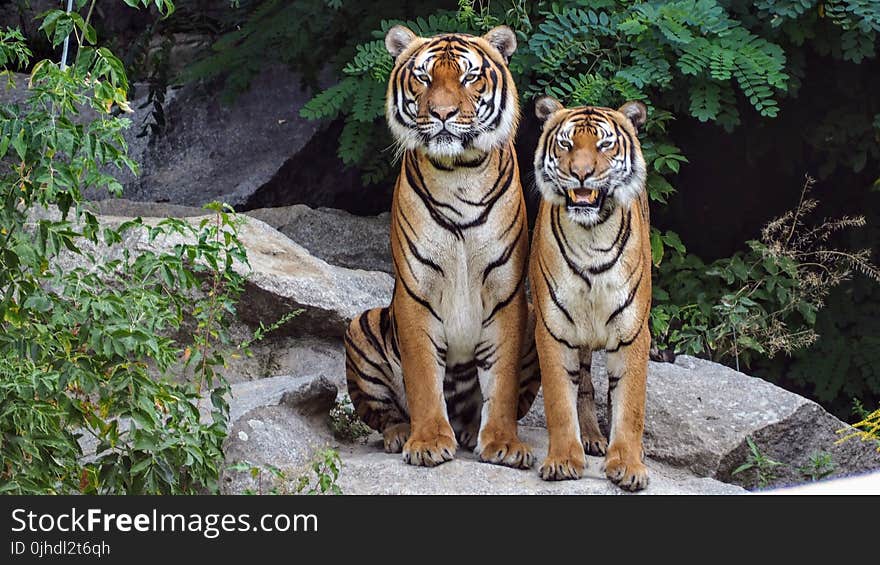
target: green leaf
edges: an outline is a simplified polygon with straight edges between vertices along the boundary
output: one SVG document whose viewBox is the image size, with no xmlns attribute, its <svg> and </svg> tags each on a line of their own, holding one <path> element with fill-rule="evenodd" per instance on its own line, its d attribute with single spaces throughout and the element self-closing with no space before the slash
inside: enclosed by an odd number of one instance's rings
<svg viewBox="0 0 880 565">
<path fill-rule="evenodd" d="M 664 253 L 663 239 L 659 232 L 655 228 L 651 228 L 650 237 L 650 241 L 652 256 L 652 261 L 655 266 L 659 266 L 662 261 Z"/>
<path fill-rule="evenodd" d="M 21 128 L 15 138 L 12 139 L 11 143 L 13 147 L 18 155 L 20 160 L 24 161 L 27 153 L 27 147 L 25 139 L 25 132 L 24 128 Z"/>
</svg>

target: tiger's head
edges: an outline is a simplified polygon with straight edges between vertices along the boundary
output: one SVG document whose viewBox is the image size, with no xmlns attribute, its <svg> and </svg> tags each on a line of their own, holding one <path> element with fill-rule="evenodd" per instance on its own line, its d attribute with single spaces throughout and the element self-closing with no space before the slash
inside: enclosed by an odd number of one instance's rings
<svg viewBox="0 0 880 565">
<path fill-rule="evenodd" d="M 558 205 L 564 205 L 570 219 L 588 227 L 594 225 L 609 215 L 617 205 L 626 205 L 634 199 L 644 187 L 646 168 L 637 134 L 638 129 L 645 124 L 647 114 L 646 105 L 637 101 L 627 102 L 617 110 L 601 107 L 586 107 L 566 108 L 551 96 L 536 100 L 536 115 L 544 124 L 534 162 L 537 185 L 544 199 Z"/>
<path fill-rule="evenodd" d="M 422 149 L 432 158 L 444 160 L 466 160 L 477 157 L 508 141 L 515 133 L 519 114 L 517 93 L 506 63 L 517 47 L 515 33 L 506 26 L 495 27 L 482 37 L 460 34 L 446 34 L 428 38 L 419 37 L 406 27 L 397 25 L 388 31 L 385 41 L 386 47 L 395 60 L 387 91 L 386 114 L 391 131 L 402 148 L 411 150 Z"/>
</svg>

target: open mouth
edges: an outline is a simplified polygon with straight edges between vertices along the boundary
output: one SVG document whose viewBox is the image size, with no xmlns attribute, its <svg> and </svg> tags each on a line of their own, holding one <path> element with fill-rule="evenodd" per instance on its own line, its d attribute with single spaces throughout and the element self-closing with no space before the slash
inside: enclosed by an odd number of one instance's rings
<svg viewBox="0 0 880 565">
<path fill-rule="evenodd" d="M 458 137 L 447 129 L 443 128 L 442 130 L 431 136 L 431 140 L 436 142 L 449 143 L 458 139 Z"/>
<path fill-rule="evenodd" d="M 597 189 L 583 188 L 569 189 L 566 194 L 567 206 L 570 208 L 600 208 L 604 199 L 604 193 Z"/>
</svg>

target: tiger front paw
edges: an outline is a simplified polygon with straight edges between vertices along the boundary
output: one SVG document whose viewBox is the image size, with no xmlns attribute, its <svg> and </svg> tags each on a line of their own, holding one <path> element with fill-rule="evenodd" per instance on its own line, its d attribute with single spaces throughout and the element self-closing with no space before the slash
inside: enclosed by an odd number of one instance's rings
<svg viewBox="0 0 880 565">
<path fill-rule="evenodd" d="M 627 451 L 613 444 L 608 450 L 604 464 L 604 471 L 608 479 L 624 490 L 633 491 L 643 490 L 648 486 L 649 480 L 647 468 L 641 460 L 640 455 L 632 455 L 632 450 Z M 640 449 L 635 451 L 640 454 Z"/>
<path fill-rule="evenodd" d="M 571 442 L 571 444 L 562 449 L 551 449 L 547 456 L 539 468 L 539 475 L 541 479 L 549 481 L 564 480 L 574 480 L 579 479 L 583 476 L 586 464 L 583 446 L 578 442 Z"/>
<path fill-rule="evenodd" d="M 526 469 L 531 468 L 535 460 L 530 447 L 515 437 L 510 438 L 494 439 L 484 443 L 480 442 L 476 448 L 480 461 L 500 465 L 521 469 Z"/>
<path fill-rule="evenodd" d="M 606 454 L 608 442 L 604 436 L 600 433 L 594 436 L 586 435 L 582 435 L 581 439 L 584 451 L 585 451 L 586 455 L 597 456 L 603 456 Z"/>
<path fill-rule="evenodd" d="M 409 423 L 403 422 L 388 426 L 383 432 L 384 448 L 387 453 L 400 453 L 405 443 L 409 437 L 411 429 Z"/>
<path fill-rule="evenodd" d="M 403 446 L 403 460 L 410 465 L 432 467 L 443 463 L 452 460 L 455 454 L 457 445 L 453 436 L 439 435 L 432 437 L 417 436 L 413 435 L 406 442 Z"/>
<path fill-rule="evenodd" d="M 467 428 L 459 433 L 458 440 L 460 446 L 468 450 L 473 451 L 477 445 L 478 433 L 478 428 Z"/>
</svg>

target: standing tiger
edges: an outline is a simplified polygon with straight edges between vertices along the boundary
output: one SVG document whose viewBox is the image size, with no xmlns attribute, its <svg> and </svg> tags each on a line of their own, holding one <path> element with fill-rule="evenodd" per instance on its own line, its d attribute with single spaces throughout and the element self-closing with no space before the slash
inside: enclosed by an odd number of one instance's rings
<svg viewBox="0 0 880 565">
<path fill-rule="evenodd" d="M 536 337 L 550 446 L 539 473 L 544 480 L 577 479 L 584 473 L 585 453 L 604 456 L 605 476 L 626 490 L 638 490 L 647 487 L 648 475 L 643 461 L 642 438 L 644 426 L 647 363 L 650 343 L 648 321 L 651 299 L 651 274 L 648 200 L 645 188 L 646 169 L 636 131 L 646 121 L 646 107 L 640 102 L 628 102 L 618 110 L 596 107 L 564 108 L 559 102 L 547 96 L 536 101 L 536 114 L 544 123 L 534 162 L 536 179 L 542 198 L 532 241 L 530 278 L 537 317 Z M 598 427 L 590 369 L 591 351 L 605 348 L 607 355 L 610 444 Z"/>
<path fill-rule="evenodd" d="M 423 39 L 401 25 L 389 30 L 384 43 L 395 60 L 387 91 L 386 118 L 402 152 L 402 167 L 394 191 L 391 212 L 391 244 L 396 282 L 390 307 L 367 310 L 352 321 L 345 336 L 348 389 L 357 413 L 368 425 L 383 433 L 386 452 L 403 452 L 404 462 L 431 467 L 452 459 L 458 444 L 474 449 L 482 461 L 522 468 L 533 465 L 531 450 L 517 437 L 517 420 L 528 411 L 540 384 L 524 289 L 528 248 L 526 212 L 512 140 L 518 123 L 518 99 L 506 62 L 517 46 L 515 34 L 503 25 L 480 37 L 453 33 Z"/>
</svg>

